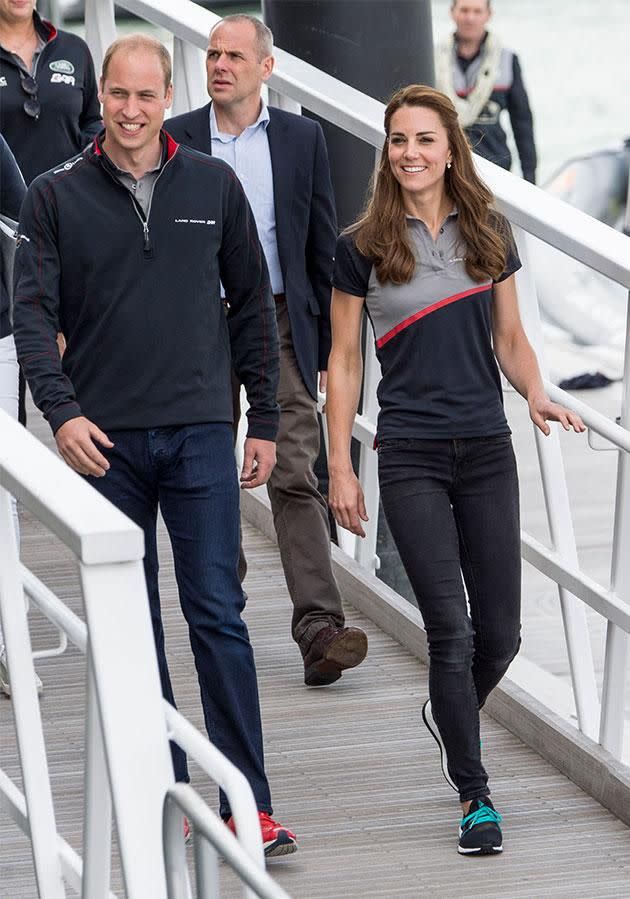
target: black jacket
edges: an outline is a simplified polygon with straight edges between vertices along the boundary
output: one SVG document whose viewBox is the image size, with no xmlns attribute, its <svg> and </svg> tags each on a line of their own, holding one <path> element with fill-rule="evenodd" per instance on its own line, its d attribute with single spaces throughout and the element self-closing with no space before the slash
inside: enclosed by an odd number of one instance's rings
<svg viewBox="0 0 630 899">
<path fill-rule="evenodd" d="M 477 121 L 465 130 L 474 152 L 508 170 L 512 167 L 512 157 L 508 147 L 506 134 L 500 123 L 501 111 L 507 110 L 520 160 L 523 178 L 535 184 L 537 157 L 534 136 L 533 118 L 517 55 L 504 47 L 502 54 L 502 73 Z M 467 64 L 458 60 L 460 66 Z M 461 96 L 467 95 L 462 91 Z"/>
<path fill-rule="evenodd" d="M 12 220 L 17 222 L 22 201 L 26 191 L 25 184 L 13 155 L 4 138 L 0 134 L 0 214 Z M 5 271 L 1 271 L 0 276 L 0 339 L 11 333 L 10 322 L 10 307 L 8 285 L 6 284 Z"/>
<path fill-rule="evenodd" d="M 313 397 L 317 397 L 317 371 L 326 369 L 331 346 L 330 309 L 332 268 L 337 234 L 335 209 L 325 139 L 320 125 L 308 118 L 270 107 L 267 131 L 272 167 L 277 243 L 291 328 L 292 339 L 299 369 L 307 389 Z M 169 132 L 179 141 L 211 155 L 209 121 L 210 103 L 202 108 L 170 119 L 167 125 Z"/>
<path fill-rule="evenodd" d="M 57 31 L 54 26 L 34 13 L 35 27 L 46 43 L 37 61 L 34 77 L 38 87 L 37 96 L 41 109 L 38 119 L 30 118 L 24 110 L 24 102 L 29 96 L 22 87 L 19 67 L 10 53 L 0 47 L 0 129 L 16 158 L 27 185 L 38 175 L 79 152 L 102 127 L 93 62 L 87 44 L 79 36 L 63 31 Z"/>
<path fill-rule="evenodd" d="M 230 380 L 231 361 L 246 388 L 250 404 L 248 435 L 273 440 L 277 430 L 278 339 L 268 274 L 251 212 L 239 181 L 227 165 L 177 144 L 164 134 L 167 153 L 155 186 L 148 222 L 129 190 L 120 184 L 97 139 L 82 154 L 36 179 L 29 189 L 22 210 L 15 268 L 14 331 L 18 354 L 34 398 L 55 432 L 67 420 L 83 414 L 105 430 L 160 427 L 232 420 Z M 58 330 L 66 336 L 67 348 L 61 363 L 55 341 Z M 220 295 L 220 279 L 231 300 L 227 316 Z"/>
</svg>

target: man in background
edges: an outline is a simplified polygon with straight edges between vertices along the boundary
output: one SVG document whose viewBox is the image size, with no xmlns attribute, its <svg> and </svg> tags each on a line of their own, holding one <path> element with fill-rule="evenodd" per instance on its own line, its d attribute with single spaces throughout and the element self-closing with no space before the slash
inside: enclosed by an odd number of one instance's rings
<svg viewBox="0 0 630 899">
<path fill-rule="evenodd" d="M 336 237 L 336 218 L 325 142 L 320 125 L 307 118 L 264 105 L 260 90 L 273 71 L 273 34 L 262 22 L 250 15 L 225 16 L 211 31 L 207 55 L 208 91 L 212 101 L 202 108 L 169 120 L 167 128 L 176 140 L 226 161 L 239 177 L 252 208 L 271 277 L 280 342 L 280 381 L 278 397 L 281 413 L 277 444 L 277 463 L 267 483 L 283 568 L 293 605 L 292 633 L 304 659 L 305 684 L 320 687 L 335 682 L 345 669 L 358 665 L 367 653 L 367 637 L 359 627 L 345 627 L 341 598 L 332 570 L 329 523 L 326 503 L 318 490 L 313 468 L 319 449 L 319 426 L 316 404 L 318 371 L 320 390 L 325 390 L 327 362 L 330 349 L 330 312 L 331 276 Z M 232 300 L 226 284 L 226 301 Z"/>
<path fill-rule="evenodd" d="M 523 178 L 535 184 L 537 160 L 534 138 L 532 115 L 517 56 L 514 52 L 504 47 L 494 32 L 486 30 L 492 14 L 490 0 L 454 0 L 450 11 L 457 30 L 436 50 L 436 87 L 450 97 L 458 111 L 460 123 L 465 130 L 474 152 L 506 169 L 511 169 L 512 160 L 505 133 L 500 122 L 501 112 L 507 110 L 520 160 Z"/>
</svg>

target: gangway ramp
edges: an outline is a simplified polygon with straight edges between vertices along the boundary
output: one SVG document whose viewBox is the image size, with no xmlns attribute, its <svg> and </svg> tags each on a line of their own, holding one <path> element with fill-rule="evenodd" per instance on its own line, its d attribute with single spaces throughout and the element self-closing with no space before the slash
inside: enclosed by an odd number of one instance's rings
<svg viewBox="0 0 630 899">
<path fill-rule="evenodd" d="M 484 749 L 496 802 L 504 815 L 505 851 L 501 858 L 467 859 L 456 855 L 458 803 L 441 777 L 435 745 L 421 725 L 420 709 L 427 692 L 427 669 L 396 641 L 348 606 L 348 620 L 367 630 L 371 648 L 366 662 L 330 688 L 315 690 L 303 687 L 300 655 L 289 637 L 290 604 L 275 545 L 259 531 L 245 522 L 244 537 L 249 561 L 247 619 L 258 665 L 268 771 L 278 818 L 296 829 L 300 840 L 300 853 L 270 865 L 272 876 L 295 899 L 343 899 L 371 897 L 452 897 L 472 893 L 493 897 L 630 897 L 630 829 L 485 713 L 482 717 Z M 37 664 L 45 686 L 42 707 L 59 831 L 78 852 L 81 848 L 84 693 L 84 657 L 71 648 L 62 656 Z M 183 714 L 203 731 L 203 722 L 186 625 L 179 609 L 167 535 L 160 530 L 162 592 L 168 652 L 176 695 Z M 22 553 L 25 564 L 78 613 L 82 610 L 74 560 L 37 521 L 23 516 Z M 36 899 L 28 839 L 0 812 L 0 899 Z M 10 703 L 0 702 L 0 764 L 11 776 L 18 771 Z M 51 642 L 50 628 L 37 613 L 30 614 L 35 649 Z M 210 803 L 215 803 L 215 788 L 192 766 L 193 784 Z M 221 867 L 224 897 L 239 897 L 242 892 L 225 865 Z M 115 859 L 112 887 L 122 897 L 121 876 Z"/>
</svg>

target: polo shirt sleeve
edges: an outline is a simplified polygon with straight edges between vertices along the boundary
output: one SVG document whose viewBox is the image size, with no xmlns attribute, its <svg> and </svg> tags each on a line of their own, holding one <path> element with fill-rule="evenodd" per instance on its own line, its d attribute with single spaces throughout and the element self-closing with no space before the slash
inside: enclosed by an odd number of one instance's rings
<svg viewBox="0 0 630 899">
<path fill-rule="evenodd" d="M 520 269 L 522 265 L 515 242 L 510 224 L 504 216 L 499 216 L 496 228 L 502 236 L 506 244 L 506 259 L 504 271 L 493 283 L 499 283 L 505 280 Z"/>
<path fill-rule="evenodd" d="M 342 234 L 337 241 L 333 274 L 333 287 L 340 291 L 357 297 L 366 298 L 372 266 L 371 260 L 359 253 L 351 234 Z"/>
</svg>

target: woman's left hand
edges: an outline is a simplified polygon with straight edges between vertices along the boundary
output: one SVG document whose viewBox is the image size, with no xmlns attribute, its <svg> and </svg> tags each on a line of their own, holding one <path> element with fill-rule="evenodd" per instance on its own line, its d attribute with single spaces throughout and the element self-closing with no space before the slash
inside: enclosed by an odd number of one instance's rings
<svg viewBox="0 0 630 899">
<path fill-rule="evenodd" d="M 563 406 L 551 401 L 546 394 L 533 398 L 528 401 L 531 420 L 547 437 L 550 433 L 550 428 L 547 421 L 559 421 L 567 432 L 572 429 L 577 433 L 585 432 L 586 428 L 580 416 Z"/>
</svg>

